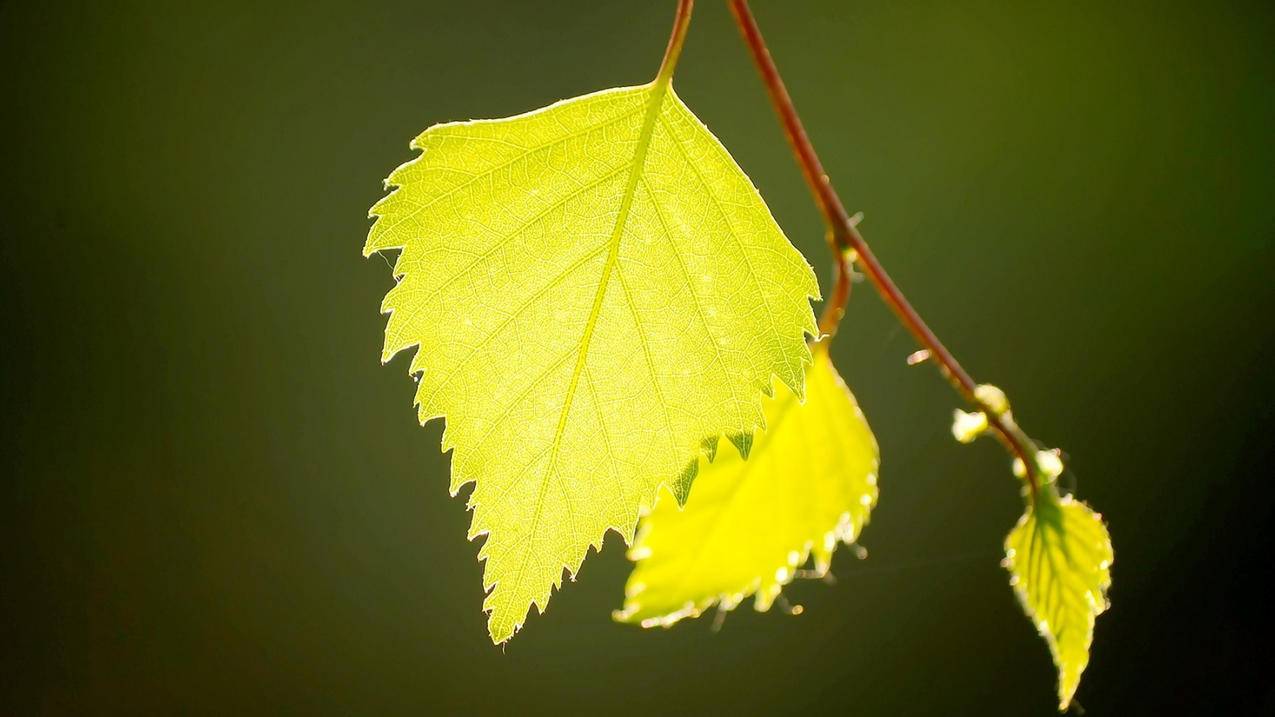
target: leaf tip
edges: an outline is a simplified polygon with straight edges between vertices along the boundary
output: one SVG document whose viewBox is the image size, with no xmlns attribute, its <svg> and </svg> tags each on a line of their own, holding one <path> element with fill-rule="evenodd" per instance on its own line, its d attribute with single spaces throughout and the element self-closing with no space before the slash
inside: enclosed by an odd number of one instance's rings
<svg viewBox="0 0 1275 717">
<path fill-rule="evenodd" d="M 676 500 L 680 509 L 685 506 L 689 498 L 692 485 L 698 473 L 699 463 L 698 457 L 694 457 L 688 464 L 680 475 L 668 484 L 669 488 Z"/>
</svg>

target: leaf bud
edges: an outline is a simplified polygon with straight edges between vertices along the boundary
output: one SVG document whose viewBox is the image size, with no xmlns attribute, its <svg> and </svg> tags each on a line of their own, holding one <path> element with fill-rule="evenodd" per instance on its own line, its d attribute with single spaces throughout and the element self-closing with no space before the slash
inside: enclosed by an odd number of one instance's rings
<svg viewBox="0 0 1275 717">
<path fill-rule="evenodd" d="M 971 443 L 988 428 L 988 418 L 983 412 L 966 412 L 960 409 L 954 409 L 951 431 L 955 439 L 961 443 Z"/>
</svg>

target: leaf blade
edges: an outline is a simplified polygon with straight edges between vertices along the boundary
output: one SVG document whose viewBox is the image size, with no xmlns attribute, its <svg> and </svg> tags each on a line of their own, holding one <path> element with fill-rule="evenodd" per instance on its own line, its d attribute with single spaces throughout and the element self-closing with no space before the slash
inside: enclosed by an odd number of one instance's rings
<svg viewBox="0 0 1275 717">
<path fill-rule="evenodd" d="M 543 611 L 564 570 L 574 575 L 590 547 L 600 547 L 609 528 L 630 541 L 639 511 L 651 504 L 660 485 L 676 481 L 706 435 L 750 431 L 761 422 L 759 390 L 769 393 L 772 374 L 798 392 L 809 356 L 802 338 L 815 330 L 808 299 L 818 293 L 813 272 L 782 234 L 746 176 L 667 85 L 653 84 L 594 93 L 509 119 L 437 125 L 412 142 L 423 154 L 396 170 L 386 183 L 398 187 L 376 205 L 365 253 L 401 249 L 394 271 L 399 281 L 382 304 L 389 315 L 383 359 L 418 345 L 409 370 L 420 377 L 416 398 L 420 421 L 446 416 L 443 450 L 454 449 L 451 491 L 473 481 L 471 537 L 487 536 L 480 551 L 492 639 L 501 643 L 520 627 L 531 604 Z M 724 224 L 702 208 L 711 201 L 721 209 L 723 195 L 733 215 Z M 753 285 L 740 287 L 739 269 L 752 269 Z"/>
<path fill-rule="evenodd" d="M 1005 567 L 1011 572 L 1011 583 L 1025 612 L 1047 643 L 1058 672 L 1059 711 L 1069 707 L 1088 661 L 1096 617 L 1108 607 L 1106 592 L 1111 583 L 1110 570 L 1114 555 L 1109 534 L 1098 513 L 1070 496 L 1059 497 L 1051 484 L 1040 492 L 1034 506 L 1029 507 L 1006 539 Z"/>
<path fill-rule="evenodd" d="M 826 573 L 837 543 L 855 541 L 877 499 L 878 448 L 861 410 L 835 370 L 824 346 L 819 346 L 807 375 L 807 401 L 802 405 L 792 393 L 781 393 L 765 405 L 768 429 L 757 435 L 749 459 L 724 454 L 703 468 L 684 509 L 663 498 L 643 521 L 630 556 L 636 564 L 627 583 L 625 605 L 614 618 L 648 627 L 669 625 L 717 605 L 728 611 L 752 594 L 757 610 L 766 610 L 794 575 L 797 567 L 813 556 L 817 573 Z"/>
</svg>

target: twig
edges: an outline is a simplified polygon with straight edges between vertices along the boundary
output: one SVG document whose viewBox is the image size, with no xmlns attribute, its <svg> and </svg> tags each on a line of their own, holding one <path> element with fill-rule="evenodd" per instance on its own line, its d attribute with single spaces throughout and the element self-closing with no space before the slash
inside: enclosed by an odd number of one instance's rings
<svg viewBox="0 0 1275 717">
<path fill-rule="evenodd" d="M 852 260 L 860 265 L 883 299 L 922 347 L 928 350 L 942 374 L 965 400 L 986 415 L 991 429 L 1008 451 L 1022 463 L 1034 503 L 1038 491 L 1039 469 L 1036 461 L 1037 445 L 1018 427 L 1004 402 L 995 404 L 980 395 L 979 386 L 916 311 L 874 255 L 835 191 L 808 137 L 746 0 L 729 0 L 730 7 L 784 129 L 794 154 L 828 227 L 830 240 L 837 263 L 837 280 L 820 321 L 821 332 L 833 334 L 843 313 L 849 285 L 849 265 Z"/>
</svg>

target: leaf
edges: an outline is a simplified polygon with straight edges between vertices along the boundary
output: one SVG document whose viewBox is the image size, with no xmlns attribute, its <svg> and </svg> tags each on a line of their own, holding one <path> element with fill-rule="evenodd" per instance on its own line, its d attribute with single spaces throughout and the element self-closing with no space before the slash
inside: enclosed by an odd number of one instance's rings
<svg viewBox="0 0 1275 717">
<path fill-rule="evenodd" d="M 398 188 L 375 206 L 365 254 L 401 248 L 393 273 L 399 281 L 382 303 L 388 319 L 383 359 L 419 345 L 409 370 L 420 377 L 416 397 L 421 422 L 445 416 L 444 450 L 454 449 L 451 492 L 472 481 L 470 537 L 487 536 L 480 552 L 491 638 L 501 643 L 520 628 L 532 603 L 543 612 L 565 569 L 574 576 L 590 546 L 599 548 L 609 528 L 630 542 L 639 513 L 653 503 L 659 486 L 678 480 L 708 435 L 751 433 L 761 420 L 760 392 L 771 393 L 772 375 L 799 393 L 810 356 L 803 337 L 816 331 L 809 300 L 819 293 L 813 271 L 782 233 L 752 184 L 719 143 L 674 93 L 666 78 L 646 85 L 598 92 L 512 118 L 436 125 L 411 144 L 424 153 L 392 172 L 386 184 Z"/>
<path fill-rule="evenodd" d="M 619 620 L 649 626 L 671 624 L 685 617 L 695 617 L 716 603 L 728 611 L 754 593 L 756 609 L 766 611 L 800 566 L 813 554 L 816 572 L 826 574 L 838 539 L 852 543 L 867 520 L 878 494 L 876 483 L 879 458 L 876 442 L 855 400 L 838 375 L 824 344 L 816 346 L 814 363 L 807 375 L 807 396 L 804 404 L 788 391 L 765 404 L 767 429 L 757 436 L 748 461 L 734 455 L 721 455 L 699 475 L 684 510 L 664 496 L 643 522 L 630 556 L 637 564 L 627 583 L 625 607 L 614 615 Z"/>
<path fill-rule="evenodd" d="M 1059 498 L 1052 485 L 1046 485 L 1039 493 L 1034 507 L 1030 507 L 1007 537 L 1005 565 L 1011 573 L 1011 582 L 1027 616 L 1032 620 L 1047 643 L 1059 674 L 1058 691 L 1060 711 L 1068 708 L 1087 665 L 1096 617 L 1108 607 L 1106 592 L 1111 583 L 1109 568 L 1114 559 L 1111 540 L 1099 514 L 1069 496 Z"/>
</svg>

